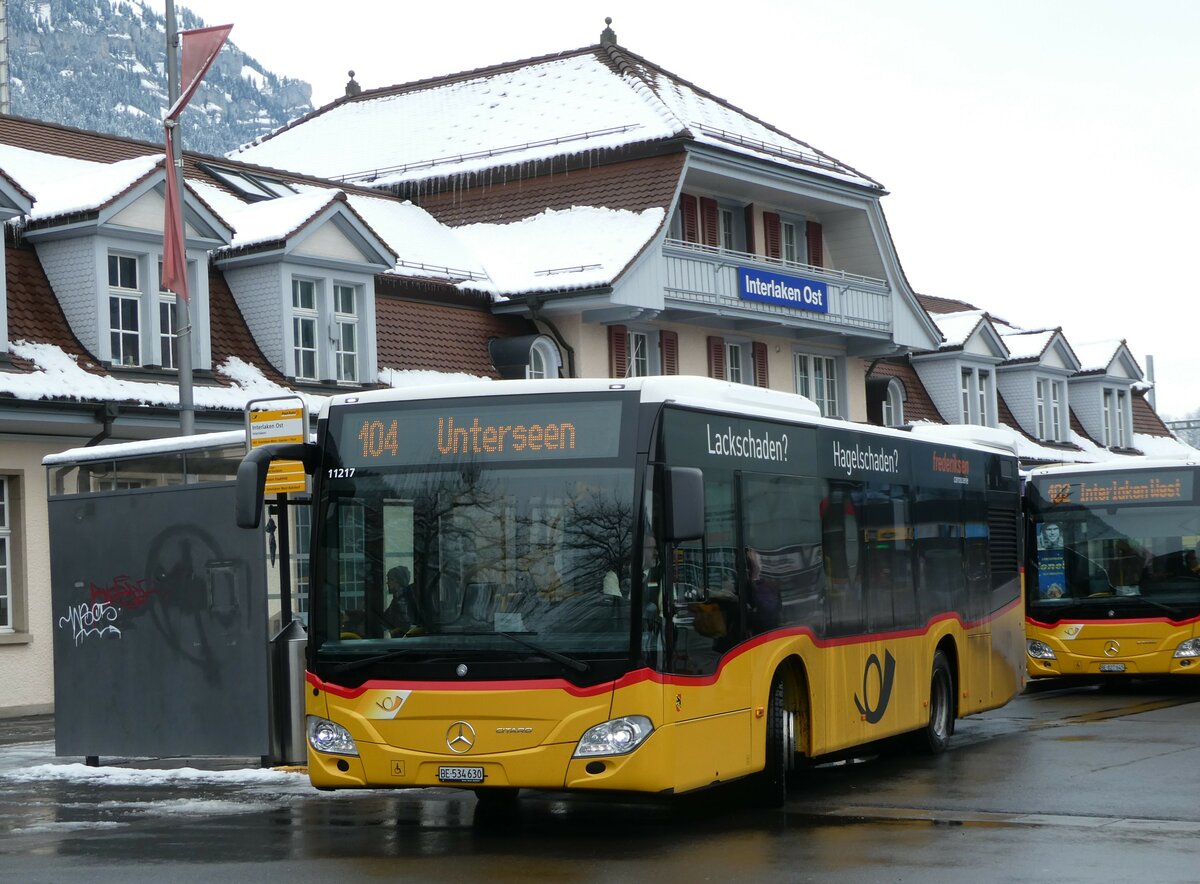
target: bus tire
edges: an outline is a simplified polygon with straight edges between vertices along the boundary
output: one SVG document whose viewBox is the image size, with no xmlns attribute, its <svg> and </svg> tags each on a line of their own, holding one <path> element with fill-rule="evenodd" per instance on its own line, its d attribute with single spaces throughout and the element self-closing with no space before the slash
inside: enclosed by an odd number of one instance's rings
<svg viewBox="0 0 1200 884">
<path fill-rule="evenodd" d="M 786 707 L 786 692 L 782 674 L 777 674 L 771 688 L 766 714 L 766 748 L 764 769 L 754 777 L 752 794 L 755 805 L 766 808 L 779 808 L 784 806 L 787 798 L 787 775 L 794 759 L 795 745 L 794 718 Z"/>
<path fill-rule="evenodd" d="M 929 719 L 924 728 L 918 732 L 918 746 L 925 752 L 932 755 L 940 754 L 946 751 L 954 730 L 955 718 L 955 690 L 952 670 L 946 655 L 942 650 L 937 650 L 933 658 L 929 702 Z"/>
</svg>

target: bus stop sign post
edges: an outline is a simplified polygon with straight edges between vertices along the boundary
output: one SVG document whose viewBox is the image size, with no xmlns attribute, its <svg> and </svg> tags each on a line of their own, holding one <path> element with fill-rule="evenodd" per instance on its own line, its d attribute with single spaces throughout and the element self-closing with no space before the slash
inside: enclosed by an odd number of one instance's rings
<svg viewBox="0 0 1200 884">
<path fill-rule="evenodd" d="M 290 529 L 287 493 L 307 491 L 306 475 L 302 461 L 275 461 L 270 464 L 263 493 L 275 493 L 276 499 L 270 510 L 277 519 L 280 566 L 280 598 L 282 631 L 272 639 L 273 724 L 271 742 L 271 759 L 277 763 L 304 763 L 305 755 L 302 692 L 306 635 L 299 622 L 293 619 L 290 565 Z M 308 412 L 303 400 L 298 395 L 250 400 L 246 405 L 245 416 L 248 451 L 264 445 L 280 443 L 304 443 L 308 437 Z M 290 407 L 261 407 L 290 401 Z"/>
</svg>

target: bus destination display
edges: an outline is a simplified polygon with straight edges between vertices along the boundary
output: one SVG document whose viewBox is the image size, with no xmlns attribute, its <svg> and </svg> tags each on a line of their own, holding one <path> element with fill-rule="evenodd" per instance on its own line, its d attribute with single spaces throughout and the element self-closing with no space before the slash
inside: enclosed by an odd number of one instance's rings
<svg viewBox="0 0 1200 884">
<path fill-rule="evenodd" d="M 435 464 L 448 461 L 512 461 L 574 459 L 616 456 L 619 451 L 622 403 L 616 400 L 587 402 L 491 403 L 462 407 L 448 403 L 445 407 L 406 409 L 389 406 L 382 410 L 344 411 L 338 435 L 338 450 L 344 467 L 413 464 Z"/>
<path fill-rule="evenodd" d="M 1193 473 L 1184 471 L 1163 471 L 1154 473 L 1114 474 L 1065 478 L 1061 480 L 1039 481 L 1039 486 L 1046 503 L 1053 506 L 1072 505 L 1095 506 L 1114 506 L 1179 502 L 1191 502 L 1193 495 Z"/>
</svg>

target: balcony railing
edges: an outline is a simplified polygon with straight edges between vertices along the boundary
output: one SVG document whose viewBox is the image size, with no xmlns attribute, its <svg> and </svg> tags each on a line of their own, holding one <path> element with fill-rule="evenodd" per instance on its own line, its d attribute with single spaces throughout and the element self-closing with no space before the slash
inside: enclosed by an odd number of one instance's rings
<svg viewBox="0 0 1200 884">
<path fill-rule="evenodd" d="M 846 328 L 888 333 L 892 332 L 892 301 L 889 287 L 885 280 L 799 263 L 767 258 L 763 256 L 668 239 L 663 250 L 666 267 L 666 300 L 679 306 L 688 305 L 727 313 L 733 309 L 757 316 L 776 318 L 783 324 L 827 325 L 834 328 Z M 737 267 L 746 267 L 779 274 L 800 276 L 825 283 L 828 293 L 828 312 L 820 313 L 742 299 L 739 295 Z"/>
</svg>

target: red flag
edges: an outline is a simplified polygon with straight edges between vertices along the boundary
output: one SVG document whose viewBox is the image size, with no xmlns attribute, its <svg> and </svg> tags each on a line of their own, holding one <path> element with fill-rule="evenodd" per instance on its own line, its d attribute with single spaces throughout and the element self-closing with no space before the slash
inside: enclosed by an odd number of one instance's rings
<svg viewBox="0 0 1200 884">
<path fill-rule="evenodd" d="M 174 165 L 174 140 L 177 135 L 176 120 L 197 89 L 203 77 L 212 64 L 231 30 L 232 24 L 180 32 L 182 55 L 181 67 L 182 71 L 180 96 L 168 111 L 165 119 L 166 167 L 166 203 L 165 207 L 163 265 L 161 285 L 187 302 L 186 252 L 179 177 L 183 172 Z"/>
<path fill-rule="evenodd" d="M 182 63 L 181 89 L 179 97 L 167 113 L 167 119 L 175 119 L 191 99 L 208 69 L 212 64 L 232 29 L 233 25 L 223 25 L 180 32 Z"/>
<path fill-rule="evenodd" d="M 162 287 L 171 291 L 186 302 L 188 298 L 186 271 L 186 246 L 183 227 L 182 206 L 179 201 L 178 171 L 175 166 L 173 148 L 175 127 L 172 121 L 166 127 L 166 176 L 165 195 L 166 199 L 164 229 Z"/>
</svg>

